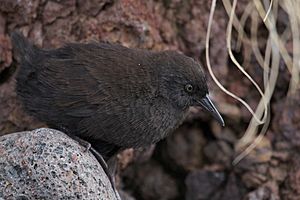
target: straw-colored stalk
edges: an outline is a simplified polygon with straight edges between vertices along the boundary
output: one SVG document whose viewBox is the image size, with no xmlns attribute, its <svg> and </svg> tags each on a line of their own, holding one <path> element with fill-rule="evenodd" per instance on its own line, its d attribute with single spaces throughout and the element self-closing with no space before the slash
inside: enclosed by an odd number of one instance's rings
<svg viewBox="0 0 300 200">
<path fill-rule="evenodd" d="M 270 113 L 270 101 L 273 95 L 278 75 L 280 61 L 281 57 L 291 75 L 289 94 L 293 94 L 299 87 L 300 55 L 300 41 L 299 37 L 300 15 L 296 9 L 300 7 L 300 1 L 287 0 L 287 1 L 272 0 L 270 1 L 264 0 L 264 6 L 260 0 L 253 0 L 248 3 L 244 12 L 240 19 L 236 16 L 235 11 L 237 0 L 233 0 L 231 5 L 231 0 L 221 0 L 229 17 L 229 21 L 227 25 L 226 40 L 228 53 L 230 58 L 236 67 L 249 79 L 261 96 L 255 111 L 242 99 L 229 91 L 218 81 L 214 74 L 210 63 L 209 46 L 209 41 L 212 22 L 216 4 L 216 0 L 212 0 L 211 8 L 206 39 L 206 60 L 209 72 L 212 78 L 222 91 L 239 101 L 246 107 L 253 116 L 244 135 L 236 145 L 236 151 L 241 153 L 234 159 L 233 164 L 237 164 L 244 157 L 251 152 L 263 138 L 268 129 L 271 118 Z M 263 76 L 264 92 L 247 72 L 243 66 L 236 60 L 232 52 L 231 44 L 232 40 L 232 30 L 234 27 L 238 34 L 237 41 L 237 48 L 240 49 L 242 45 L 250 45 L 252 48 L 252 52 L 257 62 L 264 71 Z M 290 25 L 279 37 L 276 27 L 277 15 L 278 9 L 283 9 L 289 15 Z M 269 33 L 266 44 L 264 55 L 261 55 L 257 40 L 258 27 L 260 23 L 264 23 L 266 28 Z M 251 35 L 249 39 L 245 33 L 244 26 L 249 17 L 251 17 Z M 293 44 L 293 56 L 289 55 L 288 51 L 285 46 L 286 42 L 291 39 L 292 36 Z M 262 125 L 259 134 L 258 131 L 259 125 Z"/>
</svg>

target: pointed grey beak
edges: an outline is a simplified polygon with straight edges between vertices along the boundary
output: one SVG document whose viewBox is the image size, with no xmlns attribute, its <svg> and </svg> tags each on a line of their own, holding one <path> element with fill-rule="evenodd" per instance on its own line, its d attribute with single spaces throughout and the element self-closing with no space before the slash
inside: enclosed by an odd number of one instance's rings
<svg viewBox="0 0 300 200">
<path fill-rule="evenodd" d="M 208 95 L 206 95 L 206 96 L 199 101 L 198 101 L 201 107 L 203 108 L 211 114 L 222 126 L 226 126 L 225 125 L 224 121 L 222 117 L 210 99 Z"/>
</svg>

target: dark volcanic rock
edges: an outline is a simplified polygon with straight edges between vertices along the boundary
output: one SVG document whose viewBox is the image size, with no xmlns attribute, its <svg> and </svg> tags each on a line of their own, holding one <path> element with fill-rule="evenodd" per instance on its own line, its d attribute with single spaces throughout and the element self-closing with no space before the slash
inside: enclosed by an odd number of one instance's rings
<svg viewBox="0 0 300 200">
<path fill-rule="evenodd" d="M 221 164 L 227 167 L 231 166 L 231 163 L 233 154 L 233 150 L 231 146 L 226 142 L 221 140 L 217 140 L 219 141 L 214 141 L 205 146 L 204 151 L 205 156 L 207 157 L 210 162 L 215 163 Z"/>
<path fill-rule="evenodd" d="M 225 180 L 225 174 L 222 172 L 216 172 L 204 170 L 200 170 L 191 173 L 188 175 L 185 181 L 186 186 L 187 190 L 186 195 L 186 200 L 202 200 L 209 199 L 213 196 L 215 192 L 217 192 Z"/>
<path fill-rule="evenodd" d="M 62 18 L 65 17 L 75 10 L 75 0 L 65 0 L 67 1 L 62 1 L 62 3 L 57 3 L 49 0 L 45 6 L 43 14 L 43 21 L 46 23 L 50 23 L 54 21 L 58 18 Z"/>
<path fill-rule="evenodd" d="M 244 199 L 245 200 L 279 200 L 281 199 L 280 197 L 278 191 L 279 187 L 278 189 L 277 183 L 273 183 L 271 182 L 263 186 L 256 189 L 257 190 L 252 191 L 245 196 Z M 287 199 L 285 196 L 283 199 Z"/>
<path fill-rule="evenodd" d="M 149 161 L 151 162 L 144 163 L 129 167 L 124 173 L 125 181 L 126 186 L 131 185 L 132 190 L 134 187 L 135 193 L 141 198 L 136 199 L 144 199 L 166 200 L 178 198 L 179 193 L 178 188 L 176 181 L 173 177 L 166 173 L 166 172 L 158 163 L 154 161 Z"/>
<path fill-rule="evenodd" d="M 161 149 L 159 153 L 162 157 L 162 160 L 166 163 L 164 164 L 173 170 L 176 171 L 186 172 L 201 168 L 203 163 L 203 148 L 206 143 L 206 140 L 201 130 L 196 128 L 192 128 L 183 126 L 176 131 L 168 137 L 166 139 L 164 142 L 160 144 Z"/>
<path fill-rule="evenodd" d="M 300 146 L 300 122 L 299 124 L 300 116 L 300 90 L 298 90 L 295 94 L 290 96 L 286 101 L 281 113 L 281 116 L 278 122 L 279 122 L 279 126 L 285 138 L 294 146 L 299 148 Z"/>
</svg>

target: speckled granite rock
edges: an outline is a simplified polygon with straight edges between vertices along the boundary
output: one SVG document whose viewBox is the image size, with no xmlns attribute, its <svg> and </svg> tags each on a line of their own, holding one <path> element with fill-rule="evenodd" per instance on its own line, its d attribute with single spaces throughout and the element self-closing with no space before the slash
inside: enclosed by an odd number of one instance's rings
<svg viewBox="0 0 300 200">
<path fill-rule="evenodd" d="M 0 199 L 94 199 L 111 200 L 116 199 L 114 192 L 108 179 L 102 168 L 94 157 L 90 152 L 84 152 L 84 148 L 64 134 L 56 130 L 43 128 L 28 132 L 22 132 L 10 134 L 0 137 Z"/>
</svg>

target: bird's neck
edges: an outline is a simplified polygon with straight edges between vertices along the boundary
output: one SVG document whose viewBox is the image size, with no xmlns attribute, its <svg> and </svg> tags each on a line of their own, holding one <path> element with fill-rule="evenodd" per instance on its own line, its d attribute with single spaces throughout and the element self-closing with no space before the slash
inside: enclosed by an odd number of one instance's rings
<svg viewBox="0 0 300 200">
<path fill-rule="evenodd" d="M 164 138 L 169 134 L 173 132 L 176 128 L 181 125 L 187 114 L 187 109 L 183 110 L 176 108 L 171 104 L 168 101 L 157 98 L 155 101 L 156 101 L 150 109 L 149 116 L 150 121 L 149 124 L 151 124 L 152 133 L 148 133 L 152 135 L 153 144 Z"/>
</svg>

